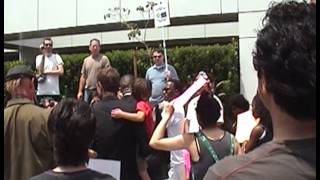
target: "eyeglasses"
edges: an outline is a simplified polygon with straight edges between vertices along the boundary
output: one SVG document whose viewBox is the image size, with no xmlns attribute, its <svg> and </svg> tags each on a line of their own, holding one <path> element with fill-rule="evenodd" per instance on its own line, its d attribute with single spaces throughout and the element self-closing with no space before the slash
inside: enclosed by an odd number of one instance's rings
<svg viewBox="0 0 320 180">
<path fill-rule="evenodd" d="M 45 43 L 47 44 L 43 44 L 48 47 L 52 47 L 52 44 L 50 43 Z"/>
<path fill-rule="evenodd" d="M 161 58 L 163 56 L 159 55 L 157 56 L 153 56 L 153 58 Z"/>
</svg>

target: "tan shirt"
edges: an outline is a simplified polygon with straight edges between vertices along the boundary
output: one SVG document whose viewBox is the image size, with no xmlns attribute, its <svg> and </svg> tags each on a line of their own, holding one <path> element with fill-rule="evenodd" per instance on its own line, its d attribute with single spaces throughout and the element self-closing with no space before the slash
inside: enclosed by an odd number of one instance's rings
<svg viewBox="0 0 320 180">
<path fill-rule="evenodd" d="M 100 68 L 109 67 L 111 67 L 109 59 L 104 55 L 100 54 L 100 58 L 96 59 L 93 59 L 91 55 L 85 58 L 82 66 L 81 73 L 86 79 L 85 89 L 86 88 L 91 89 L 95 89 L 96 87 L 97 77 L 97 73 Z"/>
<path fill-rule="evenodd" d="M 8 101 L 7 106 L 4 110 L 4 179 L 9 180 L 25 180 L 33 176 L 41 173 L 53 167 L 53 150 L 51 138 L 47 128 L 47 123 L 50 109 L 45 109 L 35 105 L 31 100 L 24 98 L 14 98 Z"/>
<path fill-rule="evenodd" d="M 227 157 L 210 167 L 205 176 L 204 180 L 280 180 L 316 180 L 316 138 L 312 138 L 308 139 L 285 141 L 271 141 L 262 145 L 249 153 L 244 155 L 239 155 L 231 157 Z"/>
</svg>

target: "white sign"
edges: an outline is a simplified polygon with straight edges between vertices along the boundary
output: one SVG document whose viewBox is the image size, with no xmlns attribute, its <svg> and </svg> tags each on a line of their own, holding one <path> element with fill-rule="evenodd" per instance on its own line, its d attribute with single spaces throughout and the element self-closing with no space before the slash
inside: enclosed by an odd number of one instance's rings
<svg viewBox="0 0 320 180">
<path fill-rule="evenodd" d="M 183 107 L 196 92 L 204 86 L 207 82 L 207 80 L 203 78 L 205 77 L 200 76 L 187 90 L 183 92 L 184 93 L 172 101 L 174 108 L 175 106 L 179 106 Z"/>
<path fill-rule="evenodd" d="M 235 137 L 239 143 L 243 143 L 245 141 L 250 139 L 250 135 L 253 128 L 259 123 L 259 119 L 255 119 L 252 114 L 252 111 L 250 110 L 247 111 L 240 114 L 238 114 L 237 119 L 237 124 Z"/>
<path fill-rule="evenodd" d="M 158 4 L 153 7 L 154 13 L 154 19 L 155 27 L 163 27 L 169 25 L 170 25 L 170 20 L 169 13 L 168 2 L 167 0 L 163 0 L 158 3 Z"/>
</svg>

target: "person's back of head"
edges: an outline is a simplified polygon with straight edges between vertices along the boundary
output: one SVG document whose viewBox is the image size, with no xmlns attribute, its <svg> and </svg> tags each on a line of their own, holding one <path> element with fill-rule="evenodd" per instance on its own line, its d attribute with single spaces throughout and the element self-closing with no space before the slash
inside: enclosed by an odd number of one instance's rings
<svg viewBox="0 0 320 180">
<path fill-rule="evenodd" d="M 179 80 L 175 79 L 171 79 L 167 82 L 172 82 L 174 86 L 174 87 L 176 90 L 178 95 L 182 94 L 183 90 L 183 88 L 182 84 Z"/>
<path fill-rule="evenodd" d="M 128 93 L 132 93 L 132 87 L 134 80 L 134 76 L 130 74 L 126 74 L 122 76 L 120 80 L 120 89 L 123 94 Z"/>
<path fill-rule="evenodd" d="M 316 105 L 316 16 L 316 8 L 315 4 L 309 4 L 305 2 L 300 2 L 290 1 L 276 4 L 268 9 L 263 21 L 264 27 L 259 31 L 257 36 L 256 47 L 253 53 L 253 64 L 258 73 L 259 82 L 265 82 L 265 88 L 268 93 L 272 94 L 274 101 L 280 108 L 284 112 L 297 119 L 315 119 Z M 259 92 L 259 87 L 257 92 L 261 93 L 261 86 Z M 266 101 L 263 97 L 262 102 Z M 266 107 L 269 108 L 267 102 Z"/>
<path fill-rule="evenodd" d="M 212 95 L 210 92 L 204 91 L 201 94 L 197 103 L 196 111 L 198 118 L 199 125 L 204 129 L 208 127 L 212 127 L 216 126 L 218 120 L 220 116 L 220 111 L 221 109 L 219 104 L 215 98 L 214 99 Z"/>
<path fill-rule="evenodd" d="M 120 75 L 116 69 L 112 67 L 110 68 L 103 68 L 98 71 L 97 78 L 97 82 L 100 83 L 100 84 L 105 92 L 110 92 L 117 93 L 119 89 L 120 84 Z"/>
<path fill-rule="evenodd" d="M 260 98 L 258 94 L 256 94 L 253 99 L 252 102 L 252 114 L 255 119 L 260 118 L 259 124 L 261 124 L 266 127 L 272 130 L 272 122 L 270 114 L 268 110 L 264 105 Z"/>
<path fill-rule="evenodd" d="M 87 162 L 89 157 L 88 156 L 88 149 L 93 139 L 95 133 L 96 125 L 96 119 L 89 105 L 82 101 L 78 101 L 74 99 L 69 98 L 63 100 L 55 106 L 49 116 L 48 123 L 48 128 L 53 137 L 54 155 L 54 159 L 57 165 L 68 166 L 77 166 Z"/>
<path fill-rule="evenodd" d="M 234 112 L 234 115 L 240 114 L 240 113 L 248 111 L 250 107 L 250 105 L 247 99 L 241 94 L 234 94 L 236 95 L 232 95 L 229 100 L 230 107 L 232 111 L 233 114 Z"/>
<path fill-rule="evenodd" d="M 132 94 L 136 100 L 148 100 L 149 97 L 151 93 L 151 89 L 150 84 L 146 79 L 140 78 L 136 78 L 133 83 Z"/>
</svg>

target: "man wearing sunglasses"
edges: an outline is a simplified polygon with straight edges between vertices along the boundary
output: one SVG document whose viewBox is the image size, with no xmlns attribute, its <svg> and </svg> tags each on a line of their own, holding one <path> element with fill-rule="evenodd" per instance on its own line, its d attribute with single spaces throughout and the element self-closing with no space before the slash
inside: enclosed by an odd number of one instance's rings
<svg viewBox="0 0 320 180">
<path fill-rule="evenodd" d="M 164 60 L 163 50 L 159 49 L 155 49 L 152 54 L 152 58 L 154 65 L 147 70 L 145 78 L 151 81 L 152 85 L 152 91 L 151 96 L 149 100 L 152 105 L 154 106 L 163 101 L 163 90 L 166 84 L 166 81 L 170 79 L 174 79 L 179 80 L 179 78 L 176 71 L 174 67 L 169 64 L 168 65 L 168 71 L 166 71 Z"/>
<path fill-rule="evenodd" d="M 94 38 L 90 40 L 89 47 L 90 55 L 88 56 L 84 59 L 81 71 L 81 77 L 80 77 L 78 90 L 77 97 L 78 100 L 82 99 L 86 102 L 91 104 L 93 99 L 96 97 L 97 91 L 96 93 L 97 74 L 98 70 L 102 68 L 107 68 L 111 67 L 110 61 L 109 61 L 108 57 L 101 53 L 100 52 L 101 48 L 99 39 Z"/>
<path fill-rule="evenodd" d="M 41 102 L 41 99 L 44 99 L 49 97 L 55 99 L 53 100 L 58 101 L 61 99 L 60 95 L 59 80 L 59 76 L 63 75 L 64 74 L 63 61 L 60 55 L 52 52 L 53 46 L 53 42 L 51 38 L 44 38 L 44 39 L 40 47 L 41 49 L 42 54 L 38 55 L 36 58 L 36 68 L 38 73 L 37 80 L 37 96 L 38 102 Z"/>
</svg>

